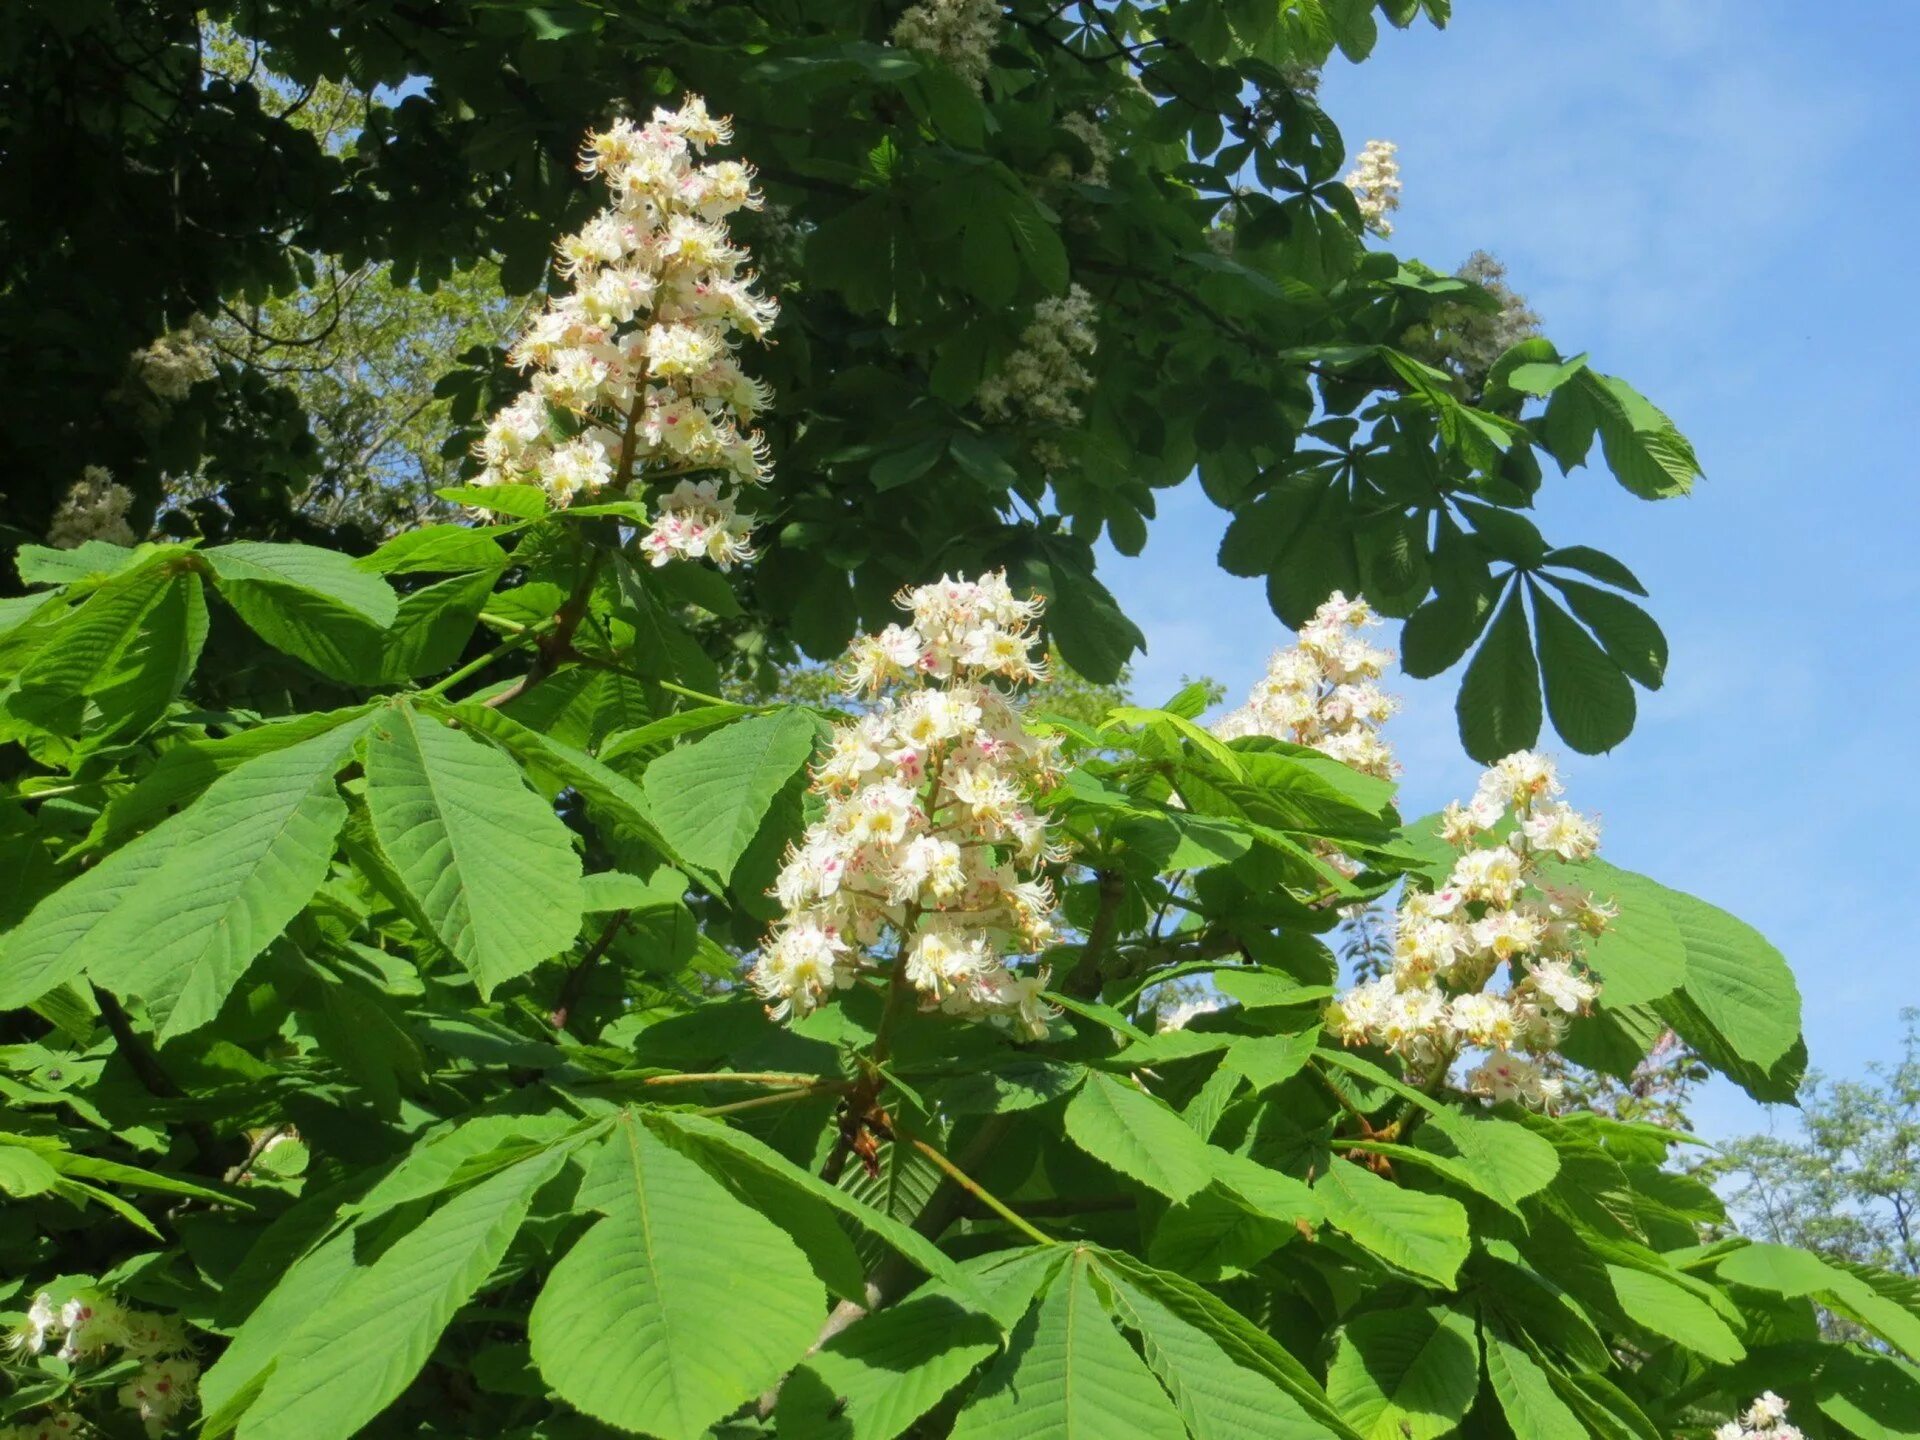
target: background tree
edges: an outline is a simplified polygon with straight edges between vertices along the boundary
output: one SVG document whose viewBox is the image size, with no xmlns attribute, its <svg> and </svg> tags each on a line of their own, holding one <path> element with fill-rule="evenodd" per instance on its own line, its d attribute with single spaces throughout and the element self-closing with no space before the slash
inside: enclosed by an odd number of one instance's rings
<svg viewBox="0 0 1920 1440">
<path fill-rule="evenodd" d="M 1716 1181 L 1747 1233 L 1920 1277 L 1920 1110 L 1920 1011 L 1907 1010 L 1902 1052 L 1897 1061 L 1869 1063 L 1869 1080 L 1836 1081 L 1811 1072 L 1800 1092 L 1795 1135 L 1750 1135 L 1727 1145 L 1703 1172 Z"/>
<path fill-rule="evenodd" d="M 1138 552 L 1160 489 L 1194 474 L 1233 520 L 1221 562 L 1267 580 L 1274 611 L 1296 625 L 1334 588 L 1415 620 L 1404 646 L 1414 673 L 1438 673 L 1472 651 L 1469 750 L 1486 759 L 1533 739 L 1546 712 L 1575 749 L 1608 749 L 1632 727 L 1635 684 L 1658 685 L 1666 651 L 1628 569 L 1581 546 L 1551 544 L 1522 516 L 1544 473 L 1601 458 L 1642 499 L 1683 493 L 1698 467 L 1671 422 L 1624 384 L 1531 340 L 1469 406 L 1452 373 L 1395 347 L 1439 308 L 1501 309 L 1484 285 L 1408 266 L 1362 245 L 1340 134 L 1315 101 L 1309 76 L 1336 46 L 1356 60 L 1375 44 L 1380 19 L 1356 0 L 1311 0 L 1225 12 L 1203 4 L 964 7 L 969 25 L 928 25 L 934 9 L 863 0 L 799 7 L 741 4 L 634 10 L 450 3 L 402 8 L 265 0 L 201 8 L 160 0 L 96 9 L 29 0 L 1 20 L 0 77 L 9 92 L 0 271 L 15 415 L 4 520 L 36 539 L 85 466 L 102 465 L 133 492 L 143 526 L 172 476 L 200 476 L 218 501 L 193 517 L 208 535 L 319 535 L 315 403 L 261 365 L 236 365 L 153 419 L 111 403 L 135 353 L 184 326 L 279 299 L 296 311 L 372 264 L 397 286 L 430 288 L 494 265 L 506 294 L 535 292 L 548 280 L 551 238 L 585 214 L 573 147 L 604 115 L 697 89 L 751 130 L 770 207 L 744 230 L 787 304 L 774 363 L 772 525 L 739 628 L 770 654 L 830 659 L 860 625 L 879 625 L 898 586 L 944 570 L 1002 567 L 1052 597 L 1068 663 L 1098 684 L 1111 681 L 1141 638 L 1091 572 L 1095 538 Z M 455 420 L 471 425 L 512 390 L 496 359 L 477 355 L 440 381 Z M 366 107 L 352 145 L 324 143 L 304 116 L 332 85 Z M 1397 25 L 1447 16 L 1439 1 L 1387 0 L 1378 15 Z M 230 26 L 249 68 L 212 54 L 206 22 Z M 1054 356 L 1048 387 L 999 388 Z"/>
</svg>

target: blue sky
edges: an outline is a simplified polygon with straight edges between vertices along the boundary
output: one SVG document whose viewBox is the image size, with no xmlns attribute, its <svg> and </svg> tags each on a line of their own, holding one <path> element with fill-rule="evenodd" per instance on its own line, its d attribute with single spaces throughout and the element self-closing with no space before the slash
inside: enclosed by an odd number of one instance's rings
<svg viewBox="0 0 1920 1440">
<path fill-rule="evenodd" d="M 1901 1006 L 1920 1005 L 1920 952 L 1911 922 L 1920 670 L 1920 500 L 1910 423 L 1920 304 L 1908 250 L 1920 218 L 1920 8 L 1897 0 L 1818 6 L 1702 0 L 1461 0 L 1449 30 L 1388 31 L 1365 65 L 1331 64 L 1321 96 L 1355 152 L 1370 137 L 1397 141 L 1405 189 L 1392 249 L 1450 271 L 1477 247 L 1499 255 L 1565 354 L 1584 350 L 1665 408 L 1696 444 L 1708 477 L 1691 498 L 1648 505 L 1589 470 L 1549 480 L 1536 517 L 1551 541 L 1594 544 L 1623 558 L 1647 584 L 1673 650 L 1666 689 L 1642 699 L 1637 731 L 1611 756 L 1565 759 L 1571 801 L 1603 817 L 1607 858 L 1733 910 L 1778 943 L 1798 974 L 1813 1065 L 1838 1076 L 1895 1055 Z M 1150 704 L 1198 673 L 1223 680 L 1237 700 L 1285 636 L 1256 583 L 1224 575 L 1213 562 L 1223 520 L 1192 483 L 1168 493 L 1142 558 L 1104 557 L 1103 572 L 1150 639 L 1135 689 Z M 1451 709 L 1458 672 L 1429 682 L 1401 681 L 1406 708 L 1389 730 L 1405 764 L 1405 813 L 1420 814 L 1470 790 L 1477 771 L 1458 746 Z M 1694 1110 L 1709 1138 L 1792 1124 L 1717 1081 Z"/>
</svg>

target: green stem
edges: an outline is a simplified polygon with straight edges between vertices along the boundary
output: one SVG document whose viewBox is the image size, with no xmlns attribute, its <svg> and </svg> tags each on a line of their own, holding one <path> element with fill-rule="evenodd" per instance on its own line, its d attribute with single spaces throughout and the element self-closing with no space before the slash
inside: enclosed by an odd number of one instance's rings
<svg viewBox="0 0 1920 1440">
<path fill-rule="evenodd" d="M 786 1088 L 808 1088 L 826 1084 L 841 1083 L 823 1077 L 797 1073 L 775 1072 L 706 1072 L 648 1076 L 642 1083 L 649 1086 L 725 1082 L 762 1085 Z"/>
<path fill-rule="evenodd" d="M 820 1094 L 836 1093 L 847 1088 L 849 1082 L 838 1081 L 825 1084 L 791 1089 L 717 1106 L 701 1108 L 693 1113 L 703 1116 L 715 1116 L 808 1098 Z"/>
<path fill-rule="evenodd" d="M 924 1140 L 913 1138 L 910 1143 L 937 1166 L 956 1184 L 990 1210 L 1037 1244 L 1050 1245 L 1056 1242 L 1031 1224 L 964 1172 L 944 1155 Z"/>
<path fill-rule="evenodd" d="M 673 681 L 644 676 L 612 659 L 589 655 L 580 657 L 581 664 L 611 672 L 644 684 L 655 685 L 664 690 L 705 704 L 719 706 L 736 706 L 752 712 L 765 713 L 783 708 L 775 704 L 761 704 L 730 700 L 685 686 Z"/>
<path fill-rule="evenodd" d="M 500 659 L 535 639 L 554 623 L 554 616 L 535 625 L 517 627 L 514 634 L 481 656 L 463 666 L 422 692 L 425 696 L 438 696 L 483 670 Z"/>
</svg>

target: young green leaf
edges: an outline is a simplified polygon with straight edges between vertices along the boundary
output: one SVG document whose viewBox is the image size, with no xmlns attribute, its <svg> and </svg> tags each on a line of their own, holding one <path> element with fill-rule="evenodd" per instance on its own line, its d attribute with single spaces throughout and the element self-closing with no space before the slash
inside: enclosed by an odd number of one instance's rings
<svg viewBox="0 0 1920 1440">
<path fill-rule="evenodd" d="M 472 1186 L 444 1204 L 387 1248 L 369 1265 L 357 1267 L 325 1304 L 308 1313 L 281 1347 L 259 1397 L 239 1421 L 238 1440 L 342 1440 L 357 1433 L 399 1395 L 426 1362 L 450 1320 L 495 1269 L 523 1221 L 535 1191 L 556 1173 L 567 1152 L 559 1147 L 535 1155 Z"/>
<path fill-rule="evenodd" d="M 566 1402 L 605 1423 L 671 1440 L 695 1440 L 726 1415 L 770 1386 L 808 1351 L 825 1314 L 825 1293 L 798 1247 L 766 1217 L 742 1203 L 702 1169 L 629 1115 L 622 1118 L 593 1167 L 581 1198 L 604 1214 L 554 1267 L 531 1310 L 528 1327 L 534 1363 Z"/>
<path fill-rule="evenodd" d="M 1537 585 L 1529 584 L 1536 625 L 1537 644 L 1548 712 L 1558 733 L 1573 749 L 1584 754 L 1597 754 L 1614 748 L 1631 732 L 1637 711 L 1631 682 L 1600 645 Z"/>
<path fill-rule="evenodd" d="M 693 743 L 678 746 L 650 764 L 642 781 L 654 821 L 674 852 L 726 879 L 752 842 L 776 794 L 809 762 L 816 737 L 816 721 L 797 706 L 739 720 Z"/>
<path fill-rule="evenodd" d="M 115 853 L 43 901 L 9 937 L 0 958 L 0 1006 L 23 1003 L 78 972 L 83 966 L 104 987 L 143 998 L 163 1040 L 209 1023 L 246 968 L 303 908 L 324 879 L 346 811 L 332 778 L 366 722 L 349 721 L 289 747 L 250 758 L 216 781 L 195 803 Z"/>
<path fill-rule="evenodd" d="M 1471 757 L 1487 765 L 1514 751 L 1531 747 L 1537 741 L 1541 723 L 1540 675 L 1534 657 L 1519 585 L 1513 584 L 1464 675 L 1455 705 L 1462 742 Z"/>
<path fill-rule="evenodd" d="M 1745 1357 L 1745 1347 L 1715 1308 L 1672 1279 L 1641 1268 L 1610 1264 L 1605 1267 L 1615 1298 L 1626 1316 L 1646 1329 L 1720 1364 L 1733 1364 Z"/>
<path fill-rule="evenodd" d="M 382 850 L 439 939 L 473 975 L 483 994 L 569 947 L 578 933 L 582 910 L 581 865 L 566 828 L 545 802 L 528 789 L 516 766 L 499 751 L 401 702 L 374 717 L 367 747 L 367 807 Z"/>
<path fill-rule="evenodd" d="M 1366 1440 L 1434 1440 L 1451 1432 L 1467 1413 L 1478 1387 L 1480 1367 L 1475 1322 L 1467 1315 L 1442 1305 L 1371 1311 L 1349 1321 L 1343 1329 L 1328 1374 L 1328 1397 Z"/>
<path fill-rule="evenodd" d="M 1093 1437 L 1126 1435 L 1144 1440 L 1184 1440 L 1186 1431 L 1179 1414 L 1148 1368 L 1120 1334 L 1094 1286 L 1091 1254 L 1078 1250 L 1011 1335 L 1008 1349 L 989 1370 L 955 1421 L 951 1440 L 1089 1440 Z"/>
<path fill-rule="evenodd" d="M 1093 1073 L 1065 1109 L 1065 1124 L 1068 1137 L 1093 1158 L 1177 1202 L 1194 1195 L 1210 1182 L 1212 1175 L 1207 1146 L 1170 1108 L 1131 1085 L 1101 1073 Z"/>
<path fill-rule="evenodd" d="M 1450 1197 L 1408 1190 L 1336 1155 L 1312 1188 L 1324 1204 L 1329 1222 L 1366 1249 L 1401 1269 L 1451 1288 L 1470 1250 L 1466 1209 Z"/>
<path fill-rule="evenodd" d="M 1588 1434 L 1571 1409 L 1556 1395 L 1548 1375 L 1524 1348 L 1496 1329 L 1483 1327 L 1487 1379 L 1517 1440 L 1581 1440 Z"/>
</svg>

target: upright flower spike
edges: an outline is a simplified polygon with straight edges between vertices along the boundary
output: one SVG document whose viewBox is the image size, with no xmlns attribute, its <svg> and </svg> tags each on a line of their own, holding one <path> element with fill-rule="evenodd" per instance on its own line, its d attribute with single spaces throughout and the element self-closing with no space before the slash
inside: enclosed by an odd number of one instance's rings
<svg viewBox="0 0 1920 1440">
<path fill-rule="evenodd" d="M 1472 801 L 1446 808 L 1440 834 L 1460 852 L 1445 883 L 1431 891 L 1412 889 L 1400 905 L 1392 971 L 1346 992 L 1329 1011 L 1330 1024 L 1347 1044 L 1373 1043 L 1396 1053 L 1423 1079 L 1437 1079 L 1464 1050 L 1485 1051 L 1485 1059 L 1464 1077 L 1468 1091 L 1495 1100 L 1551 1107 L 1562 1091 L 1553 1056 L 1571 1019 L 1591 1006 L 1599 986 L 1580 964 L 1586 939 L 1604 931 L 1616 912 L 1582 889 L 1553 883 L 1540 872 L 1544 861 L 1579 862 L 1592 858 L 1598 846 L 1598 826 L 1557 799 L 1562 790 L 1551 761 L 1533 751 L 1511 754 L 1484 772 Z M 1488 988 L 1504 975 L 1505 989 Z"/>
<path fill-rule="evenodd" d="M 1393 227 L 1389 216 L 1399 208 L 1402 186 L 1397 158 L 1397 146 L 1392 142 L 1377 139 L 1368 141 L 1354 166 L 1344 178 L 1344 182 L 1352 192 L 1367 229 L 1382 238 L 1392 235 Z"/>
<path fill-rule="evenodd" d="M 1254 686 L 1246 703 L 1220 720 L 1213 730 L 1223 741 L 1256 735 L 1312 747 L 1362 772 L 1389 779 L 1399 772 L 1391 750 L 1376 729 L 1398 709 L 1398 700 L 1375 684 L 1394 655 L 1367 642 L 1364 631 L 1381 623 L 1364 601 L 1335 592 L 1299 631 L 1297 645 L 1273 653 L 1266 676 Z"/>
<path fill-rule="evenodd" d="M 1074 283 L 1065 295 L 1039 301 L 1017 347 L 998 370 L 980 383 L 976 397 L 985 416 L 996 421 L 1019 417 L 1031 423 L 1066 428 L 1077 426 L 1084 417 L 1078 398 L 1093 385 L 1093 378 L 1082 361 L 1096 351 L 1096 309 L 1090 293 Z"/>
<path fill-rule="evenodd" d="M 750 559 L 752 516 L 736 509 L 740 490 L 764 482 L 771 468 L 765 439 L 750 423 L 771 401 L 769 390 L 742 370 L 735 354 L 740 336 L 764 341 L 777 315 L 777 302 L 758 293 L 746 251 L 732 242 L 725 221 L 735 211 L 761 207 L 751 166 L 732 160 L 698 161 L 708 149 L 731 140 L 728 121 L 710 115 L 700 97 L 688 97 L 678 110 L 658 109 L 644 126 L 623 119 L 587 139 L 580 168 L 607 183 L 613 203 L 559 243 L 559 268 L 573 288 L 550 302 L 510 350 L 509 359 L 532 376 L 529 389 L 494 417 L 476 451 L 485 464 L 477 484 L 538 483 L 560 504 L 637 484 L 655 488 L 655 518 L 641 548 L 652 564 L 705 557 L 723 569 Z"/>
<path fill-rule="evenodd" d="M 1012 1026 L 1028 1037 L 1044 1036 L 1052 1010 L 1042 998 L 1049 972 L 1016 973 L 1016 957 L 1035 954 L 1055 939 L 1054 898 L 1043 868 L 1066 857 L 1033 802 L 1057 775 L 1056 745 L 1025 730 L 1010 687 L 1044 677 L 1036 626 L 1042 602 L 1016 598 L 997 572 L 975 581 L 949 579 L 901 592 L 898 602 L 912 621 L 854 641 L 844 670 L 849 686 L 871 700 L 864 716 L 838 726 L 812 781 L 826 812 L 789 852 L 773 890 L 786 912 L 763 946 L 750 978 L 776 1018 L 805 1014 L 865 971 L 882 971 L 918 995 L 921 1008 Z"/>
</svg>

